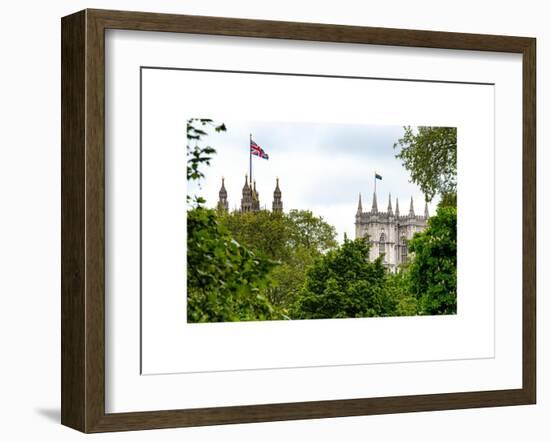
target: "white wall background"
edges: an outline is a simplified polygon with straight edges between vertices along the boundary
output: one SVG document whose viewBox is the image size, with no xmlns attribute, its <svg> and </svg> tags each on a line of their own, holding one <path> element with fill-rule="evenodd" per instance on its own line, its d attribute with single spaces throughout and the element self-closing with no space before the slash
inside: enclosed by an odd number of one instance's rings
<svg viewBox="0 0 550 442">
<path fill-rule="evenodd" d="M 550 86 L 544 80 L 550 77 L 550 31 L 545 2 L 530 0 L 520 2 L 464 0 L 447 4 L 434 0 L 363 2 L 348 0 L 333 2 L 282 0 L 267 2 L 247 0 L 158 0 L 154 2 L 105 0 L 53 0 L 46 2 L 22 0 L 3 3 L 1 19 L 0 122 L 0 359 L 0 439 L 10 441 L 42 439 L 61 441 L 83 440 L 85 436 L 59 425 L 60 389 L 60 23 L 60 17 L 86 7 L 346 24 L 533 36 L 538 38 L 538 227 L 539 404 L 532 406 L 347 418 L 111 434 L 94 436 L 94 440 L 176 440 L 203 441 L 221 439 L 228 441 L 299 439 L 332 440 L 337 439 L 356 440 L 461 441 L 465 440 L 538 441 L 549 440 L 550 386 L 545 375 L 550 370 L 550 324 L 548 320 L 549 303 L 544 295 L 549 290 L 550 278 L 544 270 L 549 264 L 549 235 L 543 228 L 549 221 L 550 203 L 544 196 L 544 189 L 550 186 L 550 155 L 543 147 L 550 142 L 550 128 L 544 123 L 550 120 Z"/>
</svg>

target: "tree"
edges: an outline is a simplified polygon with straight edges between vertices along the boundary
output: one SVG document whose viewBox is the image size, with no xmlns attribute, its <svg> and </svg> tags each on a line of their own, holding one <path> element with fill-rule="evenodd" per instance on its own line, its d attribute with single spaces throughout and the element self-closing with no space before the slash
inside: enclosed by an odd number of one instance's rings
<svg viewBox="0 0 550 442">
<path fill-rule="evenodd" d="M 291 234 L 291 226 L 284 214 L 262 210 L 257 212 L 240 212 L 236 211 L 231 213 L 220 211 L 219 216 L 220 220 L 237 241 L 254 251 L 275 260 L 287 260 L 290 252 L 288 246 Z"/>
<path fill-rule="evenodd" d="M 283 261 L 272 270 L 271 275 L 273 284 L 266 289 L 266 294 L 271 303 L 278 308 L 282 309 L 286 315 L 289 315 L 290 310 L 299 295 L 304 283 L 307 269 L 311 266 L 318 255 L 309 250 L 304 247 L 295 248 L 285 261 Z"/>
<path fill-rule="evenodd" d="M 457 241 L 456 237 L 457 225 L 457 212 L 455 207 L 439 207 L 436 216 L 429 219 L 428 226 L 424 232 L 416 233 L 409 243 L 409 250 L 415 255 L 409 267 L 410 287 L 411 292 L 418 300 L 420 313 L 427 315 L 456 314 L 457 266 Z"/>
<path fill-rule="evenodd" d="M 220 221 L 237 241 L 256 253 L 278 261 L 278 265 L 273 268 L 270 274 L 272 284 L 264 289 L 266 296 L 274 307 L 279 308 L 281 312 L 287 312 L 295 300 L 304 283 L 307 268 L 324 252 L 337 246 L 335 229 L 324 221 L 321 217 L 317 217 L 310 211 L 291 210 L 288 214 L 279 212 L 271 212 L 263 210 L 258 212 L 235 212 L 231 213 L 219 212 Z"/>
<path fill-rule="evenodd" d="M 343 244 L 339 248 L 332 250 L 318 258 L 307 272 L 304 286 L 291 312 L 291 317 L 297 319 L 338 318 L 384 316 L 391 315 L 395 308 L 395 304 L 387 295 L 385 288 L 386 271 L 380 258 L 372 262 L 368 262 L 369 245 L 366 239 L 362 238 L 351 240 L 345 238 Z"/>
<path fill-rule="evenodd" d="M 315 216 L 311 211 L 305 210 L 291 210 L 288 214 L 288 219 L 291 225 L 291 247 L 297 247 L 302 246 L 308 249 L 317 251 L 323 253 L 337 246 L 336 237 L 336 232 L 334 227 L 324 221 L 322 217 Z"/>
<path fill-rule="evenodd" d="M 413 316 L 418 314 L 418 299 L 410 293 L 410 279 L 408 269 L 406 266 L 402 266 L 397 273 L 388 273 L 385 286 L 389 297 L 395 305 L 395 316 Z"/>
<path fill-rule="evenodd" d="M 438 204 L 438 207 L 457 207 L 457 195 L 458 194 L 449 192 L 442 195 L 440 200 Z"/>
<path fill-rule="evenodd" d="M 217 221 L 215 210 L 198 207 L 188 212 L 187 222 L 188 226 L 187 251 L 187 314 L 189 322 L 215 322 L 278 319 L 283 319 L 282 315 L 276 311 L 261 291 L 270 285 L 269 272 L 277 263 L 254 253 L 234 240 L 229 231 Z"/>
<path fill-rule="evenodd" d="M 431 201 L 436 194 L 440 195 L 447 205 L 452 202 L 456 205 L 457 165 L 457 129 L 452 127 L 418 127 L 416 131 L 408 126 L 404 128 L 404 135 L 394 144 L 394 148 L 402 147 L 395 157 L 402 160 L 403 166 L 409 171 L 412 181 L 419 186 L 428 201 Z"/>
<path fill-rule="evenodd" d="M 204 174 L 200 170 L 201 165 L 209 166 L 212 156 L 217 152 L 214 148 L 208 145 L 203 147 L 199 144 L 202 139 L 208 135 L 207 129 L 212 128 L 217 132 L 223 132 L 227 130 L 225 124 L 216 124 L 212 119 L 196 118 L 192 118 L 187 121 L 186 129 L 187 135 L 187 180 L 198 180 L 204 178 Z"/>
</svg>

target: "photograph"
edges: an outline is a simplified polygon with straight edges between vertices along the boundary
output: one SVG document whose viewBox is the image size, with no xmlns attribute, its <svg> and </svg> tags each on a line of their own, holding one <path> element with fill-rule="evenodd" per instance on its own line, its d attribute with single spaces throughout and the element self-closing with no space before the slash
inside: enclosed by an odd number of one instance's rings
<svg viewBox="0 0 550 442">
<path fill-rule="evenodd" d="M 187 272 L 181 275 L 187 279 L 187 322 L 191 323 L 451 315 L 457 314 L 457 127 L 269 121 L 233 121 L 220 118 L 189 118 L 187 122 L 187 217 Z"/>
</svg>

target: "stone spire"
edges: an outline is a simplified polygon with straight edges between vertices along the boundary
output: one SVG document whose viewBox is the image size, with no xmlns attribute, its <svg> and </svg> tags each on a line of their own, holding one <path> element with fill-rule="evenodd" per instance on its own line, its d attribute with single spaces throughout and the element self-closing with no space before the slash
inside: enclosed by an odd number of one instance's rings
<svg viewBox="0 0 550 442">
<path fill-rule="evenodd" d="M 227 211 L 228 210 L 228 206 L 227 193 L 224 183 L 224 179 L 222 176 L 222 184 L 219 193 L 218 209 Z"/>
<path fill-rule="evenodd" d="M 245 185 L 243 186 L 241 204 L 241 211 L 244 212 L 248 212 L 252 210 L 252 190 L 248 183 L 248 175 L 245 175 Z"/>
<path fill-rule="evenodd" d="M 396 198 L 396 205 L 395 216 L 398 217 L 399 217 L 400 213 L 399 215 L 399 205 L 398 198 Z"/>
<path fill-rule="evenodd" d="M 359 192 L 359 198 L 357 211 L 357 215 L 361 215 L 363 211 L 362 206 L 361 192 L 360 194 Z"/>
<path fill-rule="evenodd" d="M 388 207 L 387 211 L 389 215 L 393 215 L 393 213 L 391 201 L 391 192 L 389 195 L 388 206 Z"/>
<path fill-rule="evenodd" d="M 255 211 L 259 211 L 260 209 L 259 193 L 257 192 L 256 185 L 256 181 L 254 180 L 252 191 L 252 210 Z"/>
<path fill-rule="evenodd" d="M 415 216 L 413 202 L 413 198 L 411 195 L 410 207 L 409 211 L 409 215 L 410 217 L 414 217 Z"/>
<path fill-rule="evenodd" d="M 427 220 L 429 218 L 429 214 L 427 201 L 425 201 L 424 216 Z"/>
<path fill-rule="evenodd" d="M 373 195 L 373 200 L 371 212 L 374 213 L 378 213 L 377 202 L 376 192 L 374 192 Z"/>
<path fill-rule="evenodd" d="M 279 178 L 276 178 L 276 187 L 274 191 L 273 196 L 272 211 L 275 212 L 282 212 L 283 210 L 283 205 L 281 197 L 281 191 L 279 187 Z"/>
</svg>

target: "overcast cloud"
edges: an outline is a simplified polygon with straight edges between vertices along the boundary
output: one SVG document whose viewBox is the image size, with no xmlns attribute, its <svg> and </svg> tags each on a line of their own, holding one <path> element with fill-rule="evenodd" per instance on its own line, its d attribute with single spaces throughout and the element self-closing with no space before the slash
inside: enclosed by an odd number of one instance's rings
<svg viewBox="0 0 550 442">
<path fill-rule="evenodd" d="M 256 181 L 262 207 L 270 209 L 277 176 L 280 180 L 284 210 L 296 209 L 311 210 L 336 228 L 340 242 L 345 234 L 354 239 L 354 224 L 359 191 L 363 198 L 363 210 L 371 209 L 375 170 L 384 178 L 377 181 L 378 210 L 385 211 L 388 204 L 388 194 L 392 194 L 392 206 L 395 211 L 395 198 L 398 196 L 401 214 L 408 213 L 411 195 L 413 197 L 415 212 L 422 215 L 424 208 L 424 196 L 416 185 L 409 182 L 410 176 L 395 156 L 394 144 L 403 132 L 402 126 L 380 126 L 276 122 L 241 122 L 225 121 L 227 132 L 210 135 L 204 140 L 218 151 L 209 168 L 203 168 L 206 178 L 200 182 L 201 188 L 191 182 L 189 193 L 203 196 L 211 208 L 216 206 L 222 177 L 224 177 L 231 211 L 239 207 L 245 178 L 249 167 L 249 134 L 269 155 L 269 160 L 253 157 L 253 176 Z M 437 200 L 429 204 L 430 214 L 434 213 Z"/>
</svg>

